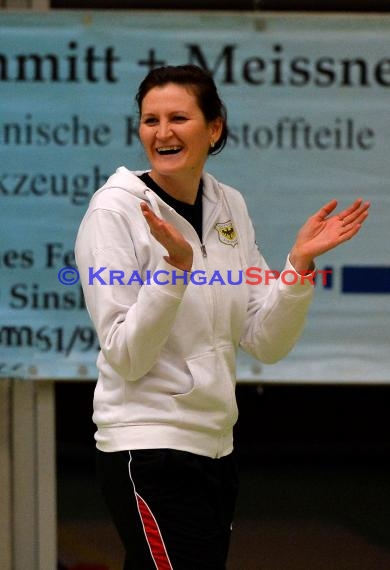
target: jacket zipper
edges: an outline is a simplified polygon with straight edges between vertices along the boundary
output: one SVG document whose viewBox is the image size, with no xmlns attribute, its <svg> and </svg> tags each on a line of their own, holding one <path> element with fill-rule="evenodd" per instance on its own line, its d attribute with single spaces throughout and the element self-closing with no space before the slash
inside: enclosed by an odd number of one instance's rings
<svg viewBox="0 0 390 570">
<path fill-rule="evenodd" d="M 200 250 L 203 258 L 205 262 L 206 271 L 208 274 L 207 267 L 207 252 L 205 244 L 199 239 L 199 237 L 191 223 L 173 209 L 165 204 L 164 201 L 159 198 L 164 204 L 164 205 L 168 207 L 169 211 L 179 218 L 180 224 L 184 224 L 184 226 L 187 226 L 191 233 L 195 235 L 197 240 L 200 245 Z M 215 321 L 217 313 L 217 304 L 216 295 L 214 290 L 211 286 L 208 291 L 210 295 L 211 309 L 211 317 L 213 340 L 213 344 L 215 344 L 215 329 L 216 323 Z M 209 228 L 207 233 L 209 233 L 210 227 Z"/>
<path fill-rule="evenodd" d="M 216 295 L 213 288 L 211 287 L 210 295 L 211 307 L 211 316 L 212 342 L 215 349 L 215 341 L 216 331 L 215 331 L 217 312 L 217 304 Z M 196 232 L 192 225 L 184 218 L 173 209 L 171 209 L 180 220 L 183 221 L 196 236 L 196 237 L 200 243 L 200 248 L 202 256 L 205 261 L 205 266 L 207 271 L 207 252 L 205 244 L 199 240 L 199 237 Z M 231 409 L 230 414 L 231 416 L 234 406 L 235 399 L 234 395 L 234 391 L 230 390 L 230 407 Z"/>
</svg>

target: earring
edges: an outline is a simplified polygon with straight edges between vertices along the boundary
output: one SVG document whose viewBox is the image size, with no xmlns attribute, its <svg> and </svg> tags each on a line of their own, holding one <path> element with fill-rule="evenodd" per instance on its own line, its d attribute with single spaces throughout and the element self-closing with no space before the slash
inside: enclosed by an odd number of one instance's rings
<svg viewBox="0 0 390 570">
<path fill-rule="evenodd" d="M 214 140 L 211 140 L 210 146 L 212 147 L 210 148 L 214 148 L 215 147 L 215 143 Z"/>
</svg>

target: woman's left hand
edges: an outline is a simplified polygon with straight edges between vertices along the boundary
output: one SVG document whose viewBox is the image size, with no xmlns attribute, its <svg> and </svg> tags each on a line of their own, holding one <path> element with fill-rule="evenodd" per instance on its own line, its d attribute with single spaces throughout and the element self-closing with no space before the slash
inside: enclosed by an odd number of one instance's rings
<svg viewBox="0 0 390 570">
<path fill-rule="evenodd" d="M 326 204 L 317 212 L 309 218 L 299 231 L 294 245 L 290 254 L 290 260 L 296 271 L 308 271 L 313 265 L 314 258 L 334 248 L 355 236 L 368 216 L 369 202 L 364 202 L 360 197 L 350 206 L 336 215 L 331 216 L 337 205 L 337 200 L 333 200 Z"/>
</svg>

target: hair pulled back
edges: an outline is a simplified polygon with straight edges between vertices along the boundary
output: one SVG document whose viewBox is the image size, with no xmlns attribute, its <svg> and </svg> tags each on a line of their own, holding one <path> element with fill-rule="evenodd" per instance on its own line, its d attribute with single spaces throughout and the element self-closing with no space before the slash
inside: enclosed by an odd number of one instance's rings
<svg viewBox="0 0 390 570">
<path fill-rule="evenodd" d="M 210 73 L 197 66 L 188 64 L 189 65 L 169 66 L 160 67 L 150 71 L 140 84 L 135 98 L 138 106 L 139 113 L 141 114 L 142 103 L 144 98 L 150 90 L 156 87 L 162 87 L 169 83 L 175 84 L 187 87 L 193 92 L 197 100 L 198 105 L 208 123 L 220 117 L 223 125 L 221 134 L 213 147 L 210 147 L 208 154 L 216 154 L 220 152 L 226 144 L 228 135 L 227 122 L 227 113 L 225 105 L 220 98 L 214 81 Z"/>
</svg>

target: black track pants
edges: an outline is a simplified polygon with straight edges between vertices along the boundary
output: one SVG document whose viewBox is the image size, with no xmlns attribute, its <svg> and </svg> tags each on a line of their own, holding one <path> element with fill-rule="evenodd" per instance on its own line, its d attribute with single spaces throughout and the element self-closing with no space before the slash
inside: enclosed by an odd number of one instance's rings
<svg viewBox="0 0 390 570">
<path fill-rule="evenodd" d="M 237 474 L 233 456 L 214 459 L 186 452 L 166 449 L 107 452 L 97 451 L 98 475 L 108 507 L 126 551 L 125 570 L 225 570 L 237 489 Z"/>
</svg>

